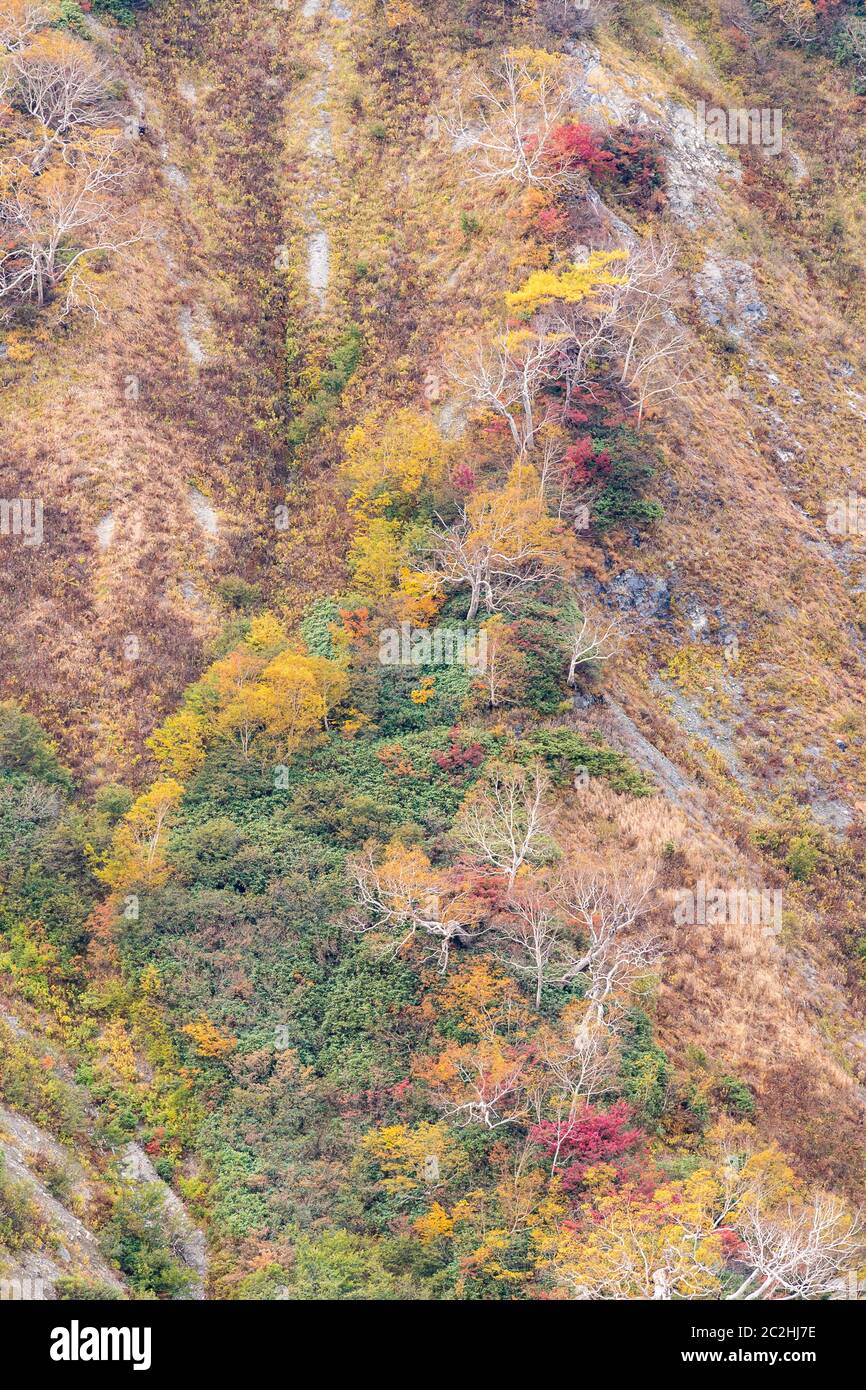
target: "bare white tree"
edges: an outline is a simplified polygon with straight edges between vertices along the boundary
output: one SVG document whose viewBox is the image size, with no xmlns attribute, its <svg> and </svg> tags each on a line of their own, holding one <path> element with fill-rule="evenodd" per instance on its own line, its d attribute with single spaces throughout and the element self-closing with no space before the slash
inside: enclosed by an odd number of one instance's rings
<svg viewBox="0 0 866 1390">
<path fill-rule="evenodd" d="M 509 912 L 500 916 L 496 922 L 496 932 L 500 947 L 504 947 L 504 959 L 519 974 L 529 976 L 535 983 L 535 1006 L 540 1009 L 544 985 L 557 979 L 562 973 L 561 955 L 562 921 L 548 895 L 538 887 L 531 887 L 517 896 L 511 903 Z"/>
<path fill-rule="evenodd" d="M 818 29 L 816 21 L 816 13 L 812 5 L 800 0 L 759 0 L 760 7 L 765 13 L 769 13 L 780 20 L 793 43 L 800 45 L 814 42 L 818 36 Z"/>
<path fill-rule="evenodd" d="M 473 510 L 473 503 L 467 504 L 457 522 L 449 530 L 436 532 L 429 543 L 430 575 L 447 588 L 469 588 L 466 621 L 474 620 L 481 608 L 490 614 L 509 611 L 517 598 L 526 588 L 536 586 L 556 573 L 560 567 L 560 559 L 547 529 L 532 525 L 534 519 L 523 505 L 507 506 L 505 500 L 492 495 L 483 511 Z"/>
<path fill-rule="evenodd" d="M 575 873 L 566 878 L 559 887 L 558 896 L 585 939 L 584 951 L 563 976 L 564 983 L 585 973 L 588 980 L 587 997 L 592 1021 L 612 1023 L 621 1008 L 623 999 L 639 976 L 648 970 L 659 957 L 656 939 L 637 937 L 632 930 L 649 908 L 654 879 L 649 875 L 622 876 Z"/>
<path fill-rule="evenodd" d="M 676 303 L 679 287 L 675 266 L 678 252 L 673 240 L 650 237 L 631 252 L 625 271 L 625 284 L 615 289 L 612 313 L 614 332 L 610 339 L 611 355 L 616 357 L 620 384 L 638 410 L 640 422 L 648 406 L 652 401 L 677 394 L 689 381 L 688 355 L 689 339 L 672 306 Z"/>
<path fill-rule="evenodd" d="M 105 63 L 91 55 L 86 46 L 64 35 L 51 33 L 8 55 L 4 66 L 11 77 L 13 98 L 47 134 L 28 163 L 35 173 L 43 168 L 53 147 L 64 147 L 78 129 L 104 126 L 109 120 L 108 93 L 109 76 Z"/>
<path fill-rule="evenodd" d="M 549 788 L 549 779 L 539 764 L 529 768 L 498 765 L 493 768 L 487 781 L 465 802 L 457 823 L 458 836 L 495 872 L 505 877 L 509 895 L 513 890 L 518 873 L 524 865 L 535 861 L 549 850 L 547 832 L 549 819 L 545 801 Z"/>
<path fill-rule="evenodd" d="M 561 345 L 544 324 L 517 332 L 503 332 L 479 343 L 473 351 L 455 359 L 448 369 L 449 375 L 475 405 L 499 415 L 508 424 L 516 450 L 521 455 L 534 449 L 537 432 L 546 417 L 544 412 L 539 417 L 539 395 L 543 384 L 551 378 L 554 365 L 561 356 Z"/>
<path fill-rule="evenodd" d="M 746 1247 L 741 1261 L 751 1267 L 748 1275 L 735 1290 L 726 1296 L 728 1301 L 788 1300 L 814 1298 L 836 1291 L 842 1273 L 858 1267 L 863 1257 L 863 1222 L 860 1214 L 850 1215 L 842 1202 L 833 1196 L 820 1196 L 802 1209 L 790 1205 L 781 1213 L 765 1213 L 758 1201 L 753 1201 L 731 1224 Z"/>
<path fill-rule="evenodd" d="M 695 1210 L 673 1203 L 664 1214 L 664 1229 L 647 1230 L 646 1209 L 639 1198 L 626 1197 L 624 1209 L 616 1224 L 598 1223 L 589 1235 L 597 1258 L 591 1261 L 566 1262 L 559 1280 L 577 1299 L 706 1299 L 714 1287 L 721 1301 L 783 1301 L 820 1298 L 846 1287 L 844 1277 L 861 1266 L 864 1254 L 863 1214 L 849 1212 L 838 1198 L 820 1195 L 806 1202 L 775 1203 L 748 1168 L 721 1172 L 721 1190 L 708 1209 Z M 736 1267 L 730 1266 L 716 1236 L 737 1236 Z M 738 1280 L 732 1288 L 725 1276 L 735 1272 Z M 636 1201 L 635 1220 L 631 1220 L 630 1207 Z"/>
<path fill-rule="evenodd" d="M 32 301 L 41 305 L 62 287 L 66 295 L 65 310 L 72 308 L 81 286 L 81 270 L 86 258 L 98 252 L 118 252 L 142 238 L 142 231 L 125 228 L 114 196 L 127 187 L 135 171 L 118 157 L 116 145 L 109 141 L 79 155 L 74 167 L 55 170 L 36 178 L 25 172 L 0 197 L 0 228 L 13 247 L 0 257 L 0 304 Z M 89 305 L 97 313 L 97 304 L 91 299 Z"/>
<path fill-rule="evenodd" d="M 465 1049 L 455 1059 L 455 1069 L 462 1088 L 462 1096 L 446 1106 L 445 1114 L 461 1128 L 478 1123 L 491 1131 L 523 1119 L 529 1112 L 529 1104 L 523 1085 L 526 1066 L 524 1059 L 517 1057 L 509 1059 L 496 1045 L 481 1045 L 475 1050 Z"/>
<path fill-rule="evenodd" d="M 614 16 L 620 8 L 621 0 L 580 0 L 580 4 L 574 0 L 541 0 L 540 6 L 542 17 L 554 33 L 574 37 L 592 33 L 597 26 Z"/>
<path fill-rule="evenodd" d="M 541 493 L 550 502 L 551 510 L 555 510 L 558 519 L 562 519 L 566 503 L 567 483 L 565 454 L 567 441 L 559 431 L 545 432 L 539 456 L 536 460 L 540 478 Z"/>
<path fill-rule="evenodd" d="M 441 974 L 447 971 L 454 942 L 466 947 L 475 939 L 460 911 L 460 898 L 444 901 L 439 893 L 435 873 L 419 874 L 417 865 L 409 859 L 377 865 L 372 852 L 351 862 L 350 869 L 356 885 L 356 902 L 360 911 L 354 922 L 355 930 L 362 932 L 374 931 L 384 933 L 392 939 L 390 954 L 395 957 L 416 935 L 428 936 L 436 942 L 435 952 Z"/>
<path fill-rule="evenodd" d="M 564 641 L 569 661 L 568 684 L 574 687 L 578 670 L 582 665 L 602 663 L 620 654 L 625 637 L 621 621 L 616 616 L 607 621 L 593 622 L 585 609 L 572 597 L 564 605 L 562 622 Z"/>
<path fill-rule="evenodd" d="M 490 79 L 477 78 L 469 94 L 469 115 L 459 98 L 455 115 L 439 113 L 442 124 L 457 146 L 470 150 L 476 179 L 490 182 L 510 181 L 524 187 L 562 186 L 571 177 L 566 162 L 555 158 L 550 147 L 550 133 L 563 122 L 571 106 L 571 98 L 562 80 L 561 65 L 548 54 L 540 62 L 517 52 L 505 52 L 499 60 Z"/>
<path fill-rule="evenodd" d="M 541 1036 L 539 1050 L 545 1066 L 547 1082 L 545 1086 L 543 1116 L 554 1121 L 556 1142 L 552 1155 L 551 1172 L 555 1174 L 563 1147 L 572 1135 L 586 1106 L 599 1099 L 615 1092 L 620 1056 L 620 1041 L 616 1034 L 604 1024 L 594 1021 L 587 1013 L 565 1045 L 547 1032 Z"/>
<path fill-rule="evenodd" d="M 42 0 L 0 0 L 0 47 L 13 53 L 23 48 L 34 35 L 56 19 L 58 15 L 58 6 Z"/>
<path fill-rule="evenodd" d="M 866 72 L 866 19 L 852 15 L 846 18 L 840 27 L 841 36 L 848 54 L 854 62 L 859 77 L 863 77 Z"/>
<path fill-rule="evenodd" d="M 578 304 L 556 303 L 547 310 L 545 316 L 545 329 L 556 350 L 555 358 L 556 374 L 565 386 L 564 407 L 570 409 L 575 391 L 591 382 L 593 368 L 607 362 L 615 355 L 617 346 L 616 322 L 620 309 L 622 286 L 598 286 L 591 300 Z M 624 270 L 616 272 L 625 279 L 628 272 L 626 262 Z"/>
<path fill-rule="evenodd" d="M 496 414 L 507 422 L 516 450 L 522 455 L 534 450 L 540 433 L 555 415 L 542 390 L 554 378 L 564 386 L 564 409 L 569 409 L 576 389 L 588 387 L 600 368 L 612 374 L 642 419 L 649 405 L 682 390 L 689 384 L 688 352 L 690 340 L 674 309 L 682 288 L 676 272 L 677 249 L 673 239 L 652 237 L 630 249 L 629 257 L 617 274 L 620 284 L 599 287 L 591 299 L 574 305 L 558 301 L 546 307 L 525 330 L 500 332 L 485 338 L 470 351 L 456 357 L 447 369 L 452 380 L 473 403 Z"/>
<path fill-rule="evenodd" d="M 620 1049 L 619 1039 L 611 1029 L 590 1019 L 587 1014 L 576 1028 L 568 1048 L 562 1050 L 544 1046 L 543 1055 L 547 1068 L 561 1092 L 561 1097 L 567 1099 L 570 1114 L 576 1102 L 590 1103 L 601 1095 L 611 1093 L 616 1080 Z"/>
</svg>

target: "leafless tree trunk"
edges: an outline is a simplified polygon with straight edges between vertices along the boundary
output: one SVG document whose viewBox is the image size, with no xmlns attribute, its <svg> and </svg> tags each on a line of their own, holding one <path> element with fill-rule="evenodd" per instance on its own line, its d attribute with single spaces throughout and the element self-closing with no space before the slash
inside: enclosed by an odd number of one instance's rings
<svg viewBox="0 0 866 1390">
<path fill-rule="evenodd" d="M 545 800 L 549 787 L 549 778 L 539 765 L 530 769 L 500 766 L 494 769 L 488 782 L 464 806 L 458 822 L 459 832 L 465 842 L 493 869 L 506 878 L 508 895 L 512 893 L 520 868 L 537 857 L 543 845 L 548 821 Z"/>
<path fill-rule="evenodd" d="M 85 258 L 98 252 L 119 252 L 142 238 L 142 230 L 124 228 L 113 198 L 128 186 L 135 170 L 119 158 L 115 142 L 107 141 L 80 155 L 73 167 L 57 169 L 36 179 L 25 171 L 0 198 L 0 226 L 13 245 L 0 259 L 0 300 L 13 308 L 16 302 L 33 300 L 40 305 L 62 285 L 67 291 L 67 311 L 76 300 L 75 287 Z M 89 305 L 97 313 L 94 302 Z"/>
<path fill-rule="evenodd" d="M 447 970 L 452 946 L 456 942 L 463 946 L 471 944 L 473 936 L 460 912 L 460 898 L 444 903 L 438 891 L 435 874 L 420 875 L 410 863 L 393 872 L 389 866 L 376 866 L 372 853 L 355 860 L 350 866 L 356 887 L 356 901 L 360 912 L 354 923 L 358 932 L 383 931 L 395 941 L 390 952 L 394 957 L 418 934 L 434 938 L 438 944 L 436 952 L 441 974 Z"/>
<path fill-rule="evenodd" d="M 599 1023 L 610 1021 L 637 977 L 656 961 L 659 952 L 655 940 L 636 937 L 631 930 L 648 909 L 653 882 L 649 875 L 633 877 L 577 873 L 563 880 L 558 896 L 585 937 L 584 953 L 564 974 L 563 983 L 585 972 L 588 979 L 587 995 L 592 1019 Z"/>
<path fill-rule="evenodd" d="M 618 618 L 612 618 L 606 623 L 593 623 L 585 610 L 573 598 L 565 605 L 563 621 L 566 649 L 569 658 L 568 685 L 575 686 L 577 669 L 584 665 L 608 661 L 618 655 L 621 650 L 625 634 Z"/>
<path fill-rule="evenodd" d="M 30 46 L 20 48 L 7 56 L 4 68 L 10 77 L 14 98 L 46 133 L 41 144 L 28 163 L 33 173 L 43 170 L 53 146 L 63 148 L 79 129 L 104 126 L 109 119 L 108 94 L 108 72 L 104 63 L 92 57 L 86 46 L 65 35 L 53 33 L 38 37 Z"/>
<path fill-rule="evenodd" d="M 500 333 L 477 346 L 473 352 L 455 360 L 448 370 L 451 378 L 468 396 L 473 403 L 498 415 L 507 422 L 517 453 L 522 455 L 533 450 L 540 425 L 538 396 L 544 383 L 552 377 L 554 365 L 561 353 L 561 345 L 549 333 L 544 323 L 536 328 L 516 333 Z"/>
<path fill-rule="evenodd" d="M 674 242 L 651 238 L 632 251 L 625 271 L 626 281 L 616 296 L 614 341 L 621 385 L 639 411 L 639 422 L 652 401 L 675 394 L 685 386 L 689 378 L 687 352 L 690 338 L 679 323 L 673 308 L 679 294 L 679 285 L 675 270 L 677 251 Z"/>
<path fill-rule="evenodd" d="M 531 534 L 525 514 L 511 515 L 506 506 L 491 505 L 483 517 L 470 517 L 465 509 L 458 521 L 448 530 L 435 533 L 429 547 L 432 565 L 428 573 L 445 587 L 468 587 L 470 594 L 466 620 L 471 622 L 483 607 L 488 614 L 508 610 L 522 591 L 540 583 L 557 571 L 558 563 L 552 548 Z"/>
<path fill-rule="evenodd" d="M 531 888 L 514 898 L 508 914 L 503 914 L 496 920 L 496 932 L 500 944 L 505 947 L 505 959 L 518 973 L 527 975 L 533 979 L 535 987 L 535 1005 L 537 1009 L 541 1006 L 543 988 L 556 964 L 562 930 L 562 924 L 549 897 L 543 890 Z"/>
<path fill-rule="evenodd" d="M 475 179 L 489 182 L 510 181 L 524 187 L 564 187 L 573 176 L 564 162 L 555 158 L 550 148 L 550 134 L 568 114 L 572 100 L 562 82 L 560 64 L 548 54 L 539 64 L 510 51 L 502 55 L 489 81 L 479 77 L 469 93 L 469 115 L 460 98 L 455 115 L 439 113 L 442 124 L 457 146 L 471 151 Z"/>
<path fill-rule="evenodd" d="M 48 26 L 56 16 L 55 7 L 40 0 L 0 0 L 0 46 L 11 53 L 16 53 L 22 49 L 34 35 Z"/>
<path fill-rule="evenodd" d="M 863 1223 L 860 1215 L 849 1216 L 842 1202 L 835 1197 L 827 1196 L 800 1210 L 789 1205 L 782 1214 L 766 1214 L 757 1201 L 752 1201 L 732 1225 L 745 1247 L 742 1262 L 751 1266 L 750 1274 L 727 1296 L 727 1301 L 757 1301 L 769 1298 L 780 1301 L 821 1297 L 837 1289 L 843 1273 L 857 1268 L 863 1257 Z"/>
</svg>

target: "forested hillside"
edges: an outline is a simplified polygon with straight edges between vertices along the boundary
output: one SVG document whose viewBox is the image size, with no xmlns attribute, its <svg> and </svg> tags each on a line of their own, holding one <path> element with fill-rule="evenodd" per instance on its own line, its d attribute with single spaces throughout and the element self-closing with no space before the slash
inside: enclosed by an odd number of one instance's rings
<svg viewBox="0 0 866 1390">
<path fill-rule="evenodd" d="M 47 1299 L 781 1301 L 855 1297 L 866 1274 L 864 1112 L 866 1108 L 866 554 L 859 492 L 866 433 L 866 4 L 851 0 L 56 0 L 0 0 L 0 1286 Z"/>
</svg>

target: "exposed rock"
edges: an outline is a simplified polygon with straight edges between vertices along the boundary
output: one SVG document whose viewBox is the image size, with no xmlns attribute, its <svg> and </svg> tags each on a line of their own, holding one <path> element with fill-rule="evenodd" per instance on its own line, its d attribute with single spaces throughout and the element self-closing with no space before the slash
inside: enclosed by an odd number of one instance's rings
<svg viewBox="0 0 866 1390">
<path fill-rule="evenodd" d="M 327 232 L 322 228 L 317 228 L 310 236 L 308 244 L 308 282 L 310 290 L 320 306 L 324 306 L 330 275 L 330 244 Z"/>
<path fill-rule="evenodd" d="M 618 575 L 607 587 L 607 592 L 620 609 L 635 611 L 644 617 L 664 620 L 670 617 L 671 591 L 668 582 L 661 578 L 650 578 L 630 569 Z"/>
<path fill-rule="evenodd" d="M 210 537 L 217 537 L 219 530 L 219 521 L 217 513 L 208 499 L 199 489 L 191 485 L 188 491 L 190 506 L 198 522 Z M 208 543 L 206 547 L 208 553 L 212 554 L 215 548 L 212 544 Z"/>
<path fill-rule="evenodd" d="M 101 550 L 107 550 L 111 544 L 114 535 L 116 524 L 116 519 L 113 511 L 109 511 L 100 520 L 97 524 L 95 530 L 98 548 Z"/>
<path fill-rule="evenodd" d="M 122 1156 L 121 1169 L 124 1176 L 131 1180 L 157 1186 L 163 1196 L 165 1217 L 173 1250 L 194 1274 L 195 1279 L 189 1296 L 195 1300 L 203 1300 L 205 1281 L 207 1273 L 207 1249 L 204 1234 L 196 1227 L 181 1200 L 169 1185 L 163 1181 L 146 1152 L 135 1142 L 127 1144 Z"/>
<path fill-rule="evenodd" d="M 682 29 L 668 12 L 662 12 L 660 16 L 661 20 L 664 39 L 667 44 L 672 47 L 684 58 L 689 62 L 696 65 L 705 61 L 685 37 Z"/>
<path fill-rule="evenodd" d="M 163 174 L 169 185 L 178 190 L 184 192 L 189 189 L 189 178 L 175 164 L 169 163 L 164 166 Z"/>
<path fill-rule="evenodd" d="M 759 297 L 752 268 L 745 262 L 723 257 L 716 259 L 707 257 L 701 271 L 694 276 L 694 288 L 700 314 L 704 322 L 713 327 L 720 328 L 736 338 L 750 337 L 761 329 L 769 311 Z"/>
<path fill-rule="evenodd" d="M 719 185 L 722 178 L 741 179 L 740 165 L 727 148 L 708 138 L 699 124 L 696 111 L 681 105 L 650 86 L 647 81 L 613 73 L 602 63 L 599 49 L 587 44 L 577 44 L 574 49 L 571 88 L 576 104 L 590 116 L 595 113 L 606 121 L 652 128 L 658 132 L 667 160 L 667 190 L 672 214 L 692 227 L 719 217 Z"/>
<path fill-rule="evenodd" d="M 70 1164 L 73 1177 L 77 1169 L 50 1135 L 31 1121 L 4 1107 L 0 1107 L 0 1151 L 3 1155 L 6 1171 L 11 1178 L 25 1185 L 28 1198 L 34 1202 L 54 1234 L 63 1238 L 54 1251 L 60 1262 L 83 1276 L 109 1285 L 120 1292 L 123 1286 L 117 1274 L 103 1257 L 97 1238 L 84 1224 L 81 1219 L 65 1207 L 30 1170 L 30 1164 L 36 1155 L 44 1155 L 56 1163 Z M 53 1269 L 47 1266 L 36 1276 L 50 1279 L 64 1272 L 55 1265 Z M 19 1277 L 14 1269 L 11 1277 Z M 3 1277 L 10 1277 L 9 1270 Z"/>
<path fill-rule="evenodd" d="M 186 305 L 180 309 L 178 317 L 179 331 L 191 361 L 196 365 L 204 365 L 208 355 L 200 335 L 207 333 L 212 327 L 208 313 L 200 305 Z"/>
</svg>

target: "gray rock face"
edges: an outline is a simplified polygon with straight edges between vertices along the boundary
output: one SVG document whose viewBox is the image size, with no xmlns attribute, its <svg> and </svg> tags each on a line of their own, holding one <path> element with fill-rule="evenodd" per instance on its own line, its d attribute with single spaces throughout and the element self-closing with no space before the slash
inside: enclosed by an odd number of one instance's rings
<svg viewBox="0 0 866 1390">
<path fill-rule="evenodd" d="M 681 105 L 647 84 L 628 77 L 616 78 L 602 63 L 599 50 L 590 44 L 580 43 L 573 46 L 570 85 L 575 104 L 590 120 L 595 116 L 604 121 L 657 130 L 666 157 L 669 206 L 673 216 L 693 229 L 720 216 L 719 180 L 723 178 L 738 181 L 741 177 L 740 164 L 727 147 L 707 138 L 698 121 L 697 110 Z"/>
<path fill-rule="evenodd" d="M 660 17 L 664 39 L 665 43 L 676 50 L 683 59 L 692 64 L 699 65 L 702 60 L 701 56 L 687 39 L 683 31 L 670 14 L 662 10 Z"/>
<path fill-rule="evenodd" d="M 666 620 L 670 615 L 671 593 L 667 582 L 660 578 L 649 578 L 633 570 L 626 570 L 616 577 L 609 586 L 608 593 L 620 609 L 633 611 L 646 619 Z"/>
<path fill-rule="evenodd" d="M 722 329 L 737 338 L 749 338 L 759 331 L 767 317 L 768 311 L 758 293 L 752 268 L 745 262 L 723 257 L 716 259 L 708 257 L 694 279 L 694 289 L 701 317 L 708 325 Z"/>
<path fill-rule="evenodd" d="M 706 138 L 698 122 L 696 111 L 667 100 L 663 118 L 668 177 L 667 190 L 671 212 L 691 229 L 719 217 L 719 180 L 725 178 L 740 181 L 742 174 L 739 163 L 726 147 Z"/>
</svg>

